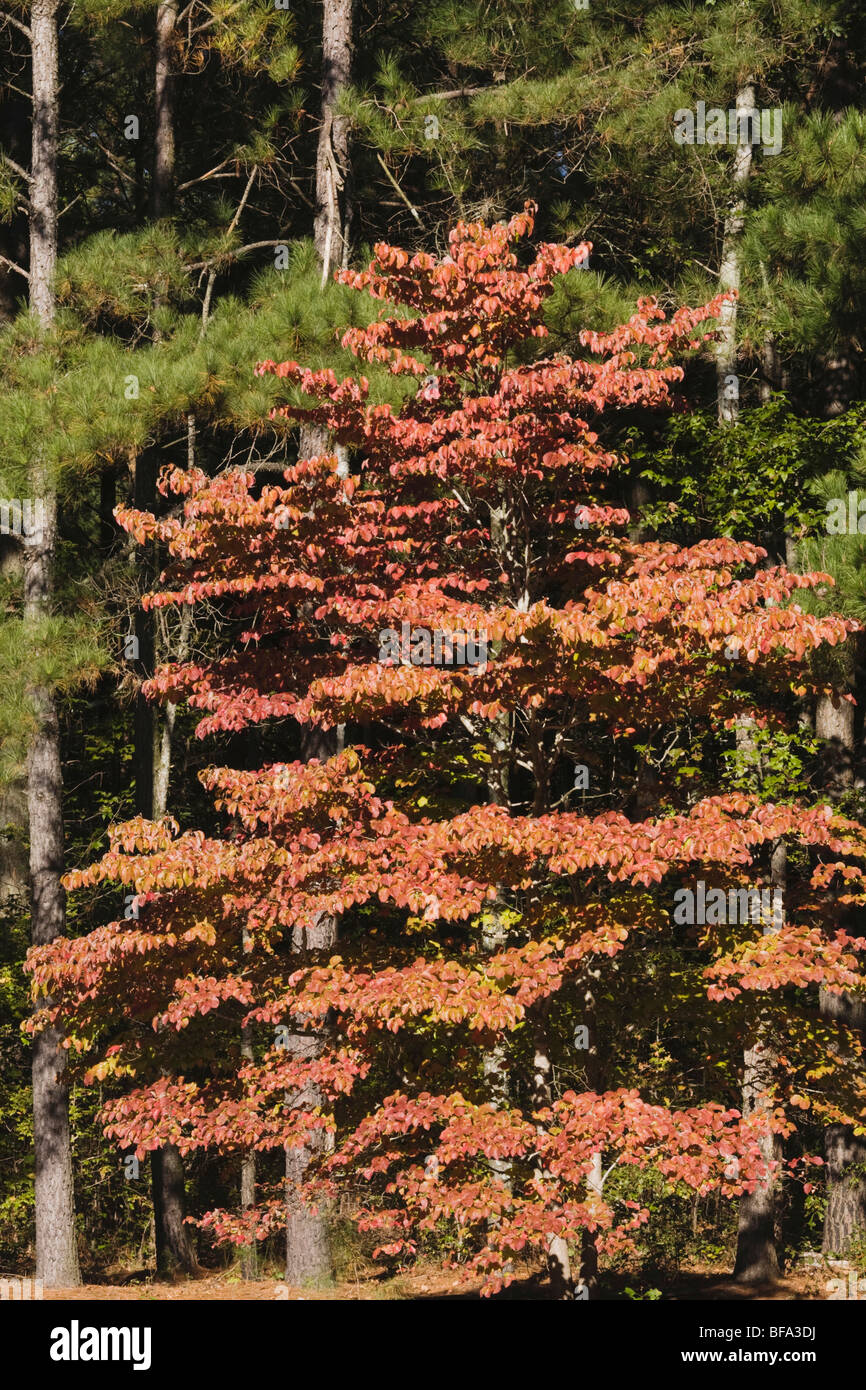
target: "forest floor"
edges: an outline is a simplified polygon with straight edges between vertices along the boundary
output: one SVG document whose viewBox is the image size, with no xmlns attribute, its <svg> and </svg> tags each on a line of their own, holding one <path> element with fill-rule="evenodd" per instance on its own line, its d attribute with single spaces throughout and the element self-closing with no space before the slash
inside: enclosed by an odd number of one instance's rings
<svg viewBox="0 0 866 1390">
<path fill-rule="evenodd" d="M 153 1275 L 138 1271 L 125 1277 L 114 1275 L 123 1282 L 85 1284 L 77 1288 L 46 1290 L 45 1300 L 94 1301 L 376 1301 L 476 1300 L 480 1281 L 462 1281 L 453 1273 L 432 1265 L 394 1276 L 365 1270 L 357 1278 L 341 1281 L 325 1289 L 293 1288 L 274 1278 L 246 1281 L 231 1273 L 209 1273 L 197 1279 L 180 1279 L 174 1282 L 154 1280 Z M 795 1269 L 777 1284 L 743 1287 L 733 1283 L 729 1272 L 702 1266 L 683 1271 L 661 1290 L 662 1301 L 742 1301 L 765 1300 L 810 1301 L 827 1299 L 830 1270 Z M 546 1301 L 551 1297 L 546 1281 L 528 1272 L 495 1297 L 500 1300 Z M 623 1276 L 601 1293 L 601 1299 L 621 1300 L 629 1277 Z"/>
</svg>

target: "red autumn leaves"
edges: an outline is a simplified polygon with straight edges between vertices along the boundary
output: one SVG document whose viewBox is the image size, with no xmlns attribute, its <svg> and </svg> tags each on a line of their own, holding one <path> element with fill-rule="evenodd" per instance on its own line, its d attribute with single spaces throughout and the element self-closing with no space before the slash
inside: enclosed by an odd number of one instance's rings
<svg viewBox="0 0 866 1390">
<path fill-rule="evenodd" d="M 727 1103 L 651 1103 L 626 1086 L 532 1095 L 526 1040 L 569 1018 L 587 966 L 603 972 L 672 933 L 667 903 L 679 878 L 705 869 L 743 879 L 781 836 L 812 856 L 780 933 L 701 940 L 703 1008 L 711 1012 L 793 988 L 849 989 L 858 982 L 861 942 L 834 924 L 825 891 L 843 880 L 849 901 L 863 901 L 864 831 L 819 807 L 766 806 L 747 796 L 718 795 L 638 818 L 611 809 L 591 815 L 554 808 L 550 787 L 583 738 L 696 720 L 720 730 L 757 702 L 731 679 L 730 645 L 770 692 L 808 684 L 808 653 L 844 641 L 853 624 L 800 611 L 795 592 L 827 579 L 759 568 L 762 550 L 724 538 L 686 548 L 629 540 L 615 481 L 622 462 L 600 439 L 606 411 L 665 406 L 683 370 L 671 357 L 695 345 L 724 299 L 666 317 L 648 300 L 614 333 L 580 335 L 588 357 L 522 361 L 518 346 L 546 334 L 542 313 L 555 279 L 577 265 L 586 247 L 541 246 L 522 263 L 513 245 L 532 231 L 531 208 L 506 225 L 458 225 L 443 260 L 379 245 L 369 270 L 340 277 L 401 312 L 344 335 L 343 346 L 419 386 L 399 407 L 370 401 L 370 382 L 269 360 L 257 369 L 301 390 L 317 404 L 277 407 L 274 421 L 318 420 L 354 455 L 352 478 L 340 477 L 330 454 L 287 468 L 284 485 L 258 488 L 255 474 L 168 470 L 161 490 L 181 511 L 163 520 L 124 510 L 119 520 L 139 540 L 158 536 L 171 557 L 153 605 L 214 604 L 241 624 L 236 645 L 211 659 L 158 671 L 148 691 L 201 709 L 201 737 L 285 716 L 326 727 L 358 721 L 386 733 L 321 763 L 274 763 L 255 772 L 216 767 L 203 780 L 233 829 L 225 838 L 137 821 L 115 830 L 101 862 L 67 877 L 70 890 L 115 881 L 140 896 L 142 915 L 30 953 L 35 986 L 94 1078 L 118 1082 L 105 1116 L 117 1142 L 143 1152 L 171 1139 L 182 1149 L 278 1150 L 323 1127 L 334 1134 L 333 1152 L 309 1178 L 314 1195 L 348 1182 L 366 1196 L 361 1218 L 395 1254 L 444 1221 L 466 1235 L 469 1263 L 498 1288 L 513 1255 L 589 1231 L 603 1253 L 622 1249 L 647 1216 L 629 1197 L 599 1195 L 589 1181 L 596 1154 L 610 1171 L 652 1166 L 671 1182 L 732 1195 L 761 1176 L 760 1124 L 788 1132 L 813 1060 L 803 1048 L 768 1112 L 745 1119 Z M 486 633 L 490 656 L 485 670 L 381 666 L 376 633 L 404 622 Z M 490 804 L 480 782 L 506 721 L 515 765 L 532 773 L 527 805 Z M 281 1208 L 265 1196 L 254 1214 L 212 1213 L 204 1223 L 228 1239 L 273 1229 Z M 329 1027 L 315 1056 L 287 1058 L 272 1029 L 299 1018 Z M 290 952 L 325 912 L 352 925 L 329 958 Z M 434 787 L 436 767 L 475 756 L 476 784 L 467 808 Z M 512 1100 L 486 1097 L 482 1058 L 497 1046 L 511 1051 Z M 506 904 L 507 941 L 485 948 L 479 924 Z M 426 814 L 402 796 L 406 785 L 430 775 Z M 256 1033 L 256 1060 L 242 1059 L 236 1042 L 243 1024 Z M 509 1161 L 512 1181 L 504 1186 L 490 1160 Z M 283 1103 L 308 1088 L 323 1104 Z"/>
</svg>

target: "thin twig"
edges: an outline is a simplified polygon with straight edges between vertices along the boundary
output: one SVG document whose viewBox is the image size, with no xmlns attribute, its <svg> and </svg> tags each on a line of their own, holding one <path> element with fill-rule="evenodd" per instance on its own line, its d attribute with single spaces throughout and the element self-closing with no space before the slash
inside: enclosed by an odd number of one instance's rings
<svg viewBox="0 0 866 1390">
<path fill-rule="evenodd" d="M 180 184 L 175 188 L 177 193 L 181 192 L 200 182 L 204 181 L 216 176 L 219 170 L 223 169 L 228 164 L 233 162 L 233 157 L 228 157 L 219 164 L 202 175 Z M 235 177 L 237 174 L 231 174 L 227 177 Z"/>
<path fill-rule="evenodd" d="M 202 309 L 202 320 L 199 338 L 200 342 L 205 335 L 207 328 L 213 291 L 217 274 L 217 270 L 212 266 L 209 271 Z M 241 216 L 258 172 L 258 166 L 254 165 L 251 171 L 244 191 L 226 234 L 230 235 L 236 227 Z"/>
<path fill-rule="evenodd" d="M 388 168 L 381 155 L 377 151 L 377 159 L 389 180 L 415 219 L 418 225 L 423 229 L 423 223 L 417 211 Z"/>
<path fill-rule="evenodd" d="M 227 235 L 231 233 L 236 227 L 248 198 L 254 181 L 258 172 L 258 166 L 254 165 L 250 174 L 247 184 L 236 211 L 227 231 Z"/>
<path fill-rule="evenodd" d="M 76 197 L 63 208 L 58 214 L 58 218 L 63 216 L 67 212 L 84 196 L 80 192 Z"/>
</svg>

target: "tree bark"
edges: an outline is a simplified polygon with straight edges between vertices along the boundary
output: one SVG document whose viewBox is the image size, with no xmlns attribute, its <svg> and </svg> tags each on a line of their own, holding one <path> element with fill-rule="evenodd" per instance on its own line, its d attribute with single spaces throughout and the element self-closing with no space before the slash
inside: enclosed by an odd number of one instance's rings
<svg viewBox="0 0 866 1390">
<path fill-rule="evenodd" d="M 198 1267 L 188 1228 L 184 1223 L 185 1209 L 184 1170 L 181 1156 L 175 1144 L 168 1144 L 151 1153 L 152 1188 L 155 1224 L 156 1263 L 158 1272 L 164 1276 L 172 1276 L 179 1271 L 186 1273 L 197 1272 Z"/>
<path fill-rule="evenodd" d="M 855 1135 L 853 1127 L 836 1124 L 825 1128 L 824 1139 L 827 1187 L 827 1202 L 821 1247 L 825 1253 L 847 1257 L 853 1246 L 866 1236 L 866 1139 Z M 838 795 L 851 787 L 854 781 L 854 706 L 843 701 L 837 710 L 827 697 L 818 697 L 815 716 L 815 733 L 825 741 L 822 761 L 823 783 L 831 795 Z M 866 1035 L 866 1003 L 850 994 L 834 994 L 822 988 L 819 992 L 819 1008 L 822 1019 L 847 1025 L 862 1037 Z"/>
<path fill-rule="evenodd" d="M 256 1168 L 256 1159 L 254 1150 L 249 1150 L 243 1154 L 241 1161 L 240 1186 L 241 1210 L 246 1211 L 255 1205 Z M 258 1263 L 256 1241 L 252 1240 L 241 1248 L 241 1269 L 243 1280 L 256 1280 Z M 249 1028 L 241 1030 L 241 1055 L 247 1061 L 252 1061 L 255 1057 Z"/>
<path fill-rule="evenodd" d="M 171 1276 L 178 1272 L 197 1273 L 198 1263 L 188 1228 L 184 1223 L 185 1197 L 183 1162 L 176 1145 L 170 1144 L 151 1153 L 151 1173 L 157 1269 L 160 1274 Z M 163 816 L 166 810 L 171 754 L 173 720 L 164 722 L 162 742 L 158 740 L 154 709 L 139 690 L 136 697 L 134 735 L 135 798 L 137 813 L 151 820 Z M 156 460 L 153 451 L 145 449 L 136 459 L 134 493 L 135 508 L 151 511 L 156 500 Z M 152 676 L 155 665 L 155 640 L 153 616 L 140 607 L 136 614 L 136 634 L 139 640 L 140 672 L 144 678 Z M 140 562 L 140 575 L 144 589 L 154 574 L 153 557 L 148 546 Z M 184 626 L 189 620 L 187 610 L 182 617 L 182 644 Z"/>
<path fill-rule="evenodd" d="M 823 1233 L 822 1248 L 825 1253 L 845 1257 L 866 1237 L 866 1139 L 855 1134 L 852 1126 L 832 1125 L 825 1129 L 825 1155 L 827 1182 L 827 1204 Z M 821 988 L 819 1005 L 822 1018 L 843 1023 L 864 1037 L 866 1033 L 866 1002 L 848 994 L 836 995 Z"/>
<path fill-rule="evenodd" d="M 739 1201 L 737 1246 L 734 1277 L 741 1284 L 773 1283 L 779 1276 L 777 1229 L 778 1180 L 771 1174 L 757 1184 L 753 1192 L 743 1194 Z M 769 1107 L 764 1094 L 772 1088 L 777 1068 L 776 1043 L 766 1022 L 760 1021 L 744 1057 L 744 1075 L 741 1110 L 745 1117 Z M 774 845 L 771 864 L 772 887 L 784 893 L 787 879 L 787 853 L 784 839 Z M 781 1145 L 777 1135 L 769 1132 L 763 1136 L 760 1146 L 762 1159 L 769 1164 L 781 1157 Z M 781 924 L 774 920 L 764 924 L 762 935 L 767 936 L 778 930 Z"/>
<path fill-rule="evenodd" d="M 546 1109 L 552 1102 L 551 1076 L 552 1072 L 545 1016 L 546 1010 L 540 1007 L 535 1023 L 534 1035 L 533 1088 L 533 1102 L 536 1110 Z M 551 1235 L 548 1241 L 547 1254 L 547 1270 L 554 1298 L 560 1301 L 574 1301 L 574 1285 L 567 1241 L 560 1235 Z M 542 1178 L 549 1176 L 543 1169 Z"/>
<path fill-rule="evenodd" d="M 32 139 L 30 196 L 29 303 L 43 330 L 53 326 L 55 313 L 54 282 L 58 242 L 57 178 L 59 93 L 57 23 L 58 0 L 34 0 L 31 10 L 32 88 Z"/>
<path fill-rule="evenodd" d="M 736 147 L 732 176 L 734 193 L 724 227 L 719 282 L 720 291 L 739 290 L 741 274 L 740 245 L 745 219 L 744 189 L 750 174 L 752 162 L 752 142 L 743 142 Z M 726 303 L 721 312 L 719 327 L 720 336 L 716 346 L 717 403 L 719 424 L 735 424 L 739 414 L 739 391 L 736 379 L 737 357 L 736 325 L 737 321 L 737 300 Z M 737 92 L 736 109 L 738 115 L 754 109 L 755 94 L 753 85 L 745 85 Z"/>
<path fill-rule="evenodd" d="M 302 1186 L 309 1164 L 325 1150 L 326 1137 L 324 1131 L 316 1131 L 308 1144 L 286 1150 L 286 1281 L 295 1286 L 319 1286 L 333 1280 L 333 1265 L 328 1234 L 327 1211 L 321 1206 L 313 1211 L 303 1198 Z M 339 924 L 337 917 L 322 914 L 315 926 L 304 932 L 296 932 L 292 947 L 297 952 L 331 949 L 337 943 Z M 305 761 L 330 758 L 337 750 L 337 732 L 311 728 L 302 732 L 302 756 Z M 306 1019 L 298 1018 L 298 1031 L 289 1034 L 287 1050 L 290 1057 L 308 1059 L 317 1057 L 322 1049 L 322 1028 L 311 1031 L 305 1029 Z M 309 1110 L 322 1104 L 321 1092 L 315 1084 L 309 1084 L 303 1090 L 285 1095 L 288 1109 L 303 1108 Z"/>
<path fill-rule="evenodd" d="M 314 243 L 322 268 L 323 288 L 334 265 L 346 261 L 349 164 L 348 122 L 335 113 L 339 94 L 350 78 L 353 40 L 351 0 L 323 0 L 321 125 L 317 150 Z M 317 1142 L 304 1147 L 286 1150 L 286 1281 L 296 1286 L 319 1284 L 333 1279 L 333 1267 L 328 1236 L 327 1213 L 321 1208 L 313 1213 L 301 1197 L 304 1175 L 322 1145 Z M 300 754 L 305 761 L 330 758 L 344 746 L 345 730 L 342 725 L 337 730 L 302 729 Z M 299 458 L 306 459 L 334 450 L 338 455 L 340 476 L 348 476 L 348 451 L 331 443 L 328 431 L 319 425 L 303 424 L 300 431 Z M 323 949 L 335 946 L 339 929 L 338 919 L 326 915 L 308 935 L 306 942 L 295 941 L 295 949 Z M 321 1034 L 299 1031 L 289 1035 L 288 1049 L 291 1056 L 315 1056 L 322 1047 Z M 314 1106 L 321 1102 L 316 1087 L 305 1092 L 286 1096 L 287 1107 Z"/>
<path fill-rule="evenodd" d="M 822 769 L 824 786 L 832 793 L 839 793 L 853 786 L 854 766 L 854 720 L 855 708 L 849 701 L 840 701 L 836 707 L 828 696 L 821 696 L 817 700 L 815 714 L 815 735 L 825 742 L 822 751 Z"/>
<path fill-rule="evenodd" d="M 56 1030 L 50 1028 L 35 1038 L 32 1065 L 35 1166 L 36 1274 L 46 1287 L 72 1287 L 80 1283 L 76 1236 L 66 1057 Z M 34 0 L 30 15 L 33 110 L 30 203 L 29 307 L 45 333 L 54 323 L 54 278 L 57 254 L 58 61 L 57 0 Z M 27 758 L 27 792 L 30 845 L 29 861 L 32 895 L 32 944 L 47 944 L 65 931 L 65 895 L 61 882 L 63 859 L 62 778 L 59 724 L 54 694 L 49 687 L 35 686 L 29 692 L 36 723 Z M 24 618 L 34 627 L 51 615 L 57 514 L 55 491 L 43 458 L 37 452 L 31 468 L 30 492 L 44 504 L 44 526 L 26 544 L 24 567 Z"/>
<path fill-rule="evenodd" d="M 286 1149 L 286 1281 L 295 1287 L 315 1287 L 333 1279 L 333 1270 L 326 1215 L 321 1208 L 313 1212 L 302 1196 L 302 1186 L 309 1164 L 324 1151 L 324 1137 L 318 1130 L 307 1145 Z M 321 1035 L 316 1032 L 296 1032 L 289 1035 L 287 1054 L 293 1058 L 313 1059 L 321 1052 Z M 287 1094 L 286 1102 L 289 1109 L 301 1107 L 311 1109 L 322 1103 L 318 1086 L 310 1085 L 302 1091 Z M 324 946 L 336 940 L 336 923 L 334 918 L 324 918 L 315 937 Z"/>
<path fill-rule="evenodd" d="M 172 60 L 172 49 L 178 13 L 177 0 L 160 0 L 157 10 L 156 26 L 154 169 L 151 198 L 152 216 L 156 219 L 169 216 L 173 207 L 175 176 L 175 81 Z"/>
<path fill-rule="evenodd" d="M 316 167 L 316 211 L 314 225 L 314 242 L 322 267 L 322 285 L 326 283 L 333 266 L 345 264 L 347 256 L 349 209 L 349 127 L 347 119 L 336 112 L 340 94 L 350 79 L 353 47 L 352 0 L 323 0 L 321 118 Z"/>
</svg>

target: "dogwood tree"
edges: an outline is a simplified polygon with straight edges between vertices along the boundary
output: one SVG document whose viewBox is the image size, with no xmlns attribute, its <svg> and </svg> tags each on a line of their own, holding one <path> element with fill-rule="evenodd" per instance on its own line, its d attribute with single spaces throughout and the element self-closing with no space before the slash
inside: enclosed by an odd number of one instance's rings
<svg viewBox="0 0 866 1390">
<path fill-rule="evenodd" d="M 530 247 L 533 208 L 502 225 L 458 224 L 444 258 L 378 245 L 370 269 L 339 278 L 383 301 L 382 319 L 342 338 L 360 361 L 385 365 L 404 387 L 402 404 L 372 402 L 368 380 L 269 360 L 256 369 L 282 383 L 273 427 L 319 423 L 351 454 L 350 477 L 332 455 L 299 459 L 277 487 L 251 473 L 168 469 L 160 488 L 178 507 L 166 518 L 122 510 L 118 519 L 140 541 L 159 539 L 171 557 L 151 606 L 214 606 L 235 623 L 233 644 L 213 659 L 162 668 L 149 693 L 201 710 L 200 736 L 218 738 L 266 720 L 345 728 L 351 745 L 325 761 L 282 761 L 250 771 L 215 765 L 203 778 L 227 824 L 222 837 L 139 819 L 114 828 L 102 860 L 67 877 L 70 889 L 114 881 L 136 896 L 139 915 L 30 952 L 35 988 L 50 999 L 36 1025 L 59 1027 L 90 1079 L 112 1083 L 105 1127 L 125 1149 L 306 1150 L 305 1195 L 320 1201 L 348 1185 L 358 1196 L 356 1217 L 391 1255 L 412 1254 L 425 1231 L 450 1232 L 461 1266 L 492 1293 L 511 1278 L 516 1256 L 538 1256 L 567 1296 L 574 1293 L 573 1251 L 581 1249 L 584 1288 L 597 1258 L 627 1249 L 649 1214 L 620 1175 L 649 1167 L 667 1183 L 734 1197 L 771 1177 L 766 1136 L 789 1136 L 807 1110 L 855 1118 L 863 1108 L 856 1039 L 801 1020 L 791 999 L 857 988 L 862 940 L 837 921 L 839 906 L 863 901 L 864 830 L 822 806 L 773 801 L 725 785 L 723 754 L 744 716 L 758 729 L 784 723 L 785 702 L 807 687 L 810 652 L 846 640 L 851 621 L 802 612 L 796 593 L 828 579 L 761 567 L 762 549 L 724 537 L 684 549 L 630 535 L 623 460 L 605 435 L 622 413 L 672 408 L 682 353 L 698 347 L 725 299 L 667 315 L 651 300 L 612 332 L 583 331 L 573 354 L 540 355 L 544 305 L 558 278 L 586 263 L 587 245 Z M 661 1020 L 687 1017 L 719 1080 L 685 1102 L 674 1086 L 648 1089 L 627 1035 L 648 1012 Z M 759 889 L 779 842 L 794 845 L 781 920 L 683 924 L 672 909 L 682 885 Z M 741 1038 L 785 1026 L 789 1045 L 746 1115 L 735 1105 Z M 242 1243 L 286 1221 L 284 1195 L 264 1190 L 255 1209 L 210 1211 L 201 1219 L 218 1237 Z M 484 642 L 484 661 L 445 660 L 472 633 Z M 316 937 L 320 922 L 339 917 L 339 953 Z M 255 1039 L 253 1058 L 240 1052 L 240 1028 Z"/>
</svg>

